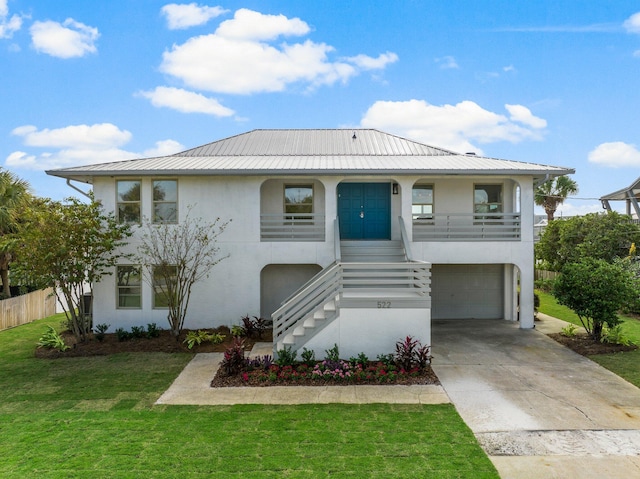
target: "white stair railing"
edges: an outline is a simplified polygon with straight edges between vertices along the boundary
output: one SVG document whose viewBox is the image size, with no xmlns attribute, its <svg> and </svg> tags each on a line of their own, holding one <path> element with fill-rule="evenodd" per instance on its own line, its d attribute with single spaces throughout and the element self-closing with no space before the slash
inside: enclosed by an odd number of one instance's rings
<svg viewBox="0 0 640 479">
<path fill-rule="evenodd" d="M 274 354 L 286 342 L 297 350 L 302 344 L 297 341 L 305 342 L 339 315 L 340 307 L 354 307 L 377 308 L 384 307 L 399 307 L 403 302 L 430 308 L 430 264 L 423 262 L 394 263 L 335 263 L 323 270 L 279 308 L 273 315 L 273 330 Z M 323 315 L 322 321 L 314 321 L 312 326 L 304 324 L 318 312 L 324 312 L 325 309 L 331 309 L 333 314 L 329 317 Z M 308 329 L 308 333 L 294 332 Z"/>
</svg>

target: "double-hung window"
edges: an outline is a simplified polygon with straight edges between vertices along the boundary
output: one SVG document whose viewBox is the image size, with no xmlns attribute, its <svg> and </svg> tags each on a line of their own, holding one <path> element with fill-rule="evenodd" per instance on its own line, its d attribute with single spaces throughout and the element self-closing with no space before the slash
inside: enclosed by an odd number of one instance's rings
<svg viewBox="0 0 640 479">
<path fill-rule="evenodd" d="M 153 223 L 177 223 L 177 180 L 153 180 Z"/>
<path fill-rule="evenodd" d="M 117 209 L 118 221 L 122 223 L 141 223 L 141 180 L 119 180 L 116 182 L 117 204 Z"/>
<path fill-rule="evenodd" d="M 303 219 L 310 220 L 313 212 L 313 185 L 284 185 L 284 212 L 287 219 L 290 220 Z"/>
<path fill-rule="evenodd" d="M 138 265 L 120 265 L 116 267 L 118 308 L 133 308 L 137 309 L 141 308 L 141 296 L 142 282 L 141 267 Z"/>
<path fill-rule="evenodd" d="M 153 308 L 169 308 L 169 299 L 173 296 L 175 298 L 177 285 L 177 267 L 174 265 L 163 265 L 157 265 L 153 267 Z"/>
<path fill-rule="evenodd" d="M 417 184 L 413 186 L 412 193 L 412 216 L 413 220 L 432 220 L 434 211 L 434 196 L 433 185 L 427 185 Z"/>
</svg>

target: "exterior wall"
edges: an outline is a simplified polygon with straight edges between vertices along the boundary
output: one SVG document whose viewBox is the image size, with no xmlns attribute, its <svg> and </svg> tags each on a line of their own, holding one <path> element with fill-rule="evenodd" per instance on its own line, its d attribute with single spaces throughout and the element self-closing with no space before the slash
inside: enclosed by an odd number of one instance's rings
<svg viewBox="0 0 640 479">
<path fill-rule="evenodd" d="M 533 327 L 533 187 L 531 177 L 422 177 L 418 176 L 396 177 L 301 177 L 274 179 L 263 176 L 223 177 L 199 176 L 178 178 L 179 219 L 185 218 L 189 205 L 193 206 L 192 217 L 212 221 L 219 216 L 223 220 L 233 220 L 217 241 L 222 253 L 231 255 L 215 267 L 207 280 L 194 286 L 185 328 L 202 328 L 238 324 L 242 315 L 261 315 L 261 271 L 269 264 L 312 264 L 324 267 L 334 261 L 334 221 L 337 209 L 336 186 L 342 181 L 398 182 L 398 193 L 391 198 L 391 239 L 400 239 L 398 216 L 402 216 L 410 239 L 412 234 L 411 215 L 412 186 L 419 181 L 434 185 L 435 213 L 473 213 L 473 184 L 503 183 L 504 212 L 516 210 L 516 187 L 520 187 L 521 216 L 521 241 L 412 242 L 411 246 L 415 259 L 441 264 L 500 264 L 519 268 L 522 293 L 520 299 L 520 327 Z M 314 184 L 316 212 L 327 211 L 325 242 L 260 242 L 260 213 L 263 209 L 281 213 L 283 188 L 284 183 Z M 142 309 L 116 309 L 117 289 L 113 274 L 94 286 L 94 322 L 110 324 L 112 329 L 156 322 L 159 326 L 167 327 L 167 310 L 152 308 L 152 291 L 149 285 L 143 284 Z M 115 178 L 97 177 L 94 186 L 95 194 L 109 212 L 116 207 Z M 151 218 L 152 201 L 152 177 L 142 179 L 142 215 Z M 138 242 L 134 235 L 125 252 L 134 253 Z M 506 290 L 505 297 L 513 294 L 512 281 L 505 278 Z M 505 305 L 505 316 L 510 319 L 512 307 Z M 363 329 L 353 334 L 361 335 Z"/>
<path fill-rule="evenodd" d="M 321 359 L 325 356 L 324 352 L 337 344 L 339 348 L 341 358 L 349 358 L 363 352 L 370 358 L 375 359 L 376 355 L 394 353 L 396 342 L 403 340 L 408 334 L 419 341 L 424 345 L 431 345 L 431 317 L 429 309 L 414 309 L 408 308 L 394 309 L 341 308 L 340 316 L 310 340 L 305 347 L 315 352 L 316 358 Z M 376 334 L 366 334 L 374 331 Z"/>
</svg>

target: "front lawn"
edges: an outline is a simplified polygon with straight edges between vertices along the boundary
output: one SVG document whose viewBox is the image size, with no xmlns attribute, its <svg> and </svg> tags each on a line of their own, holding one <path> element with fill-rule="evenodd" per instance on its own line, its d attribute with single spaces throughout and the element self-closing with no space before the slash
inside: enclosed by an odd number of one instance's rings
<svg viewBox="0 0 640 479">
<path fill-rule="evenodd" d="M 614 353 L 615 354 L 602 354 L 589 356 L 590 359 L 608 369 L 638 387 L 640 387 L 640 370 L 637 368 L 640 363 L 640 349 L 634 351 Z M 559 305 L 553 295 L 540 291 L 536 291 L 540 298 L 540 304 L 539 311 L 550 316 L 575 324 L 583 329 L 578 316 L 565 306 Z M 625 316 L 619 316 L 623 320 L 622 329 L 626 336 L 630 338 L 635 344 L 640 344 L 640 321 L 634 318 Z"/>
<path fill-rule="evenodd" d="M 58 328 L 61 317 L 53 317 L 0 333 L 0 457 L 0 476 L 4 478 L 43 477 L 93 478 L 97 477 L 210 478 L 350 477 L 385 478 L 429 477 L 448 478 L 498 478 L 496 471 L 452 405 L 356 405 L 246 406 L 152 406 L 155 401 L 193 356 L 182 353 L 131 353 L 89 358 L 37 359 L 33 353 L 35 343 L 48 324 Z"/>
</svg>

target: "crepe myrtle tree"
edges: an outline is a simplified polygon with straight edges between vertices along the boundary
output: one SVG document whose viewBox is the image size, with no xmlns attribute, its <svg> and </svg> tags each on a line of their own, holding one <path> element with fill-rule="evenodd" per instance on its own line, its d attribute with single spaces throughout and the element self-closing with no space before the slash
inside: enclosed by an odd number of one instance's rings
<svg viewBox="0 0 640 479">
<path fill-rule="evenodd" d="M 619 264 L 612 264 L 600 259 L 586 258 L 581 261 L 565 265 L 554 285 L 553 293 L 559 303 L 571 308 L 578 316 L 583 326 L 590 337 L 597 341 L 601 341 L 605 324 L 609 329 L 620 323 L 618 316 L 619 311 L 634 300 L 637 294 L 637 288 L 634 275 Z"/>
<path fill-rule="evenodd" d="M 220 249 L 217 245 L 217 237 L 223 233 L 229 222 L 217 218 L 211 222 L 204 221 L 200 218 L 191 218 L 192 207 L 189 207 L 185 218 L 177 224 L 163 224 L 153 223 L 145 218 L 141 228 L 140 244 L 135 260 L 143 266 L 143 279 L 152 287 L 156 306 L 168 307 L 168 321 L 173 335 L 177 338 L 183 329 L 193 285 L 209 276 L 214 266 L 230 255 L 220 255 Z"/>
<path fill-rule="evenodd" d="M 131 233 L 129 225 L 118 222 L 114 215 L 103 212 L 102 206 L 90 194 L 90 202 L 83 202 L 76 198 L 69 198 L 62 202 L 45 199 L 34 201 L 23 213 L 21 230 L 15 235 L 18 245 L 14 273 L 29 284 L 43 288 L 52 287 L 56 298 L 63 308 L 70 328 L 79 341 L 85 341 L 91 330 L 91 323 L 84 305 L 85 286 L 101 281 L 102 277 L 109 274 L 122 256 L 120 250 Z"/>
</svg>

